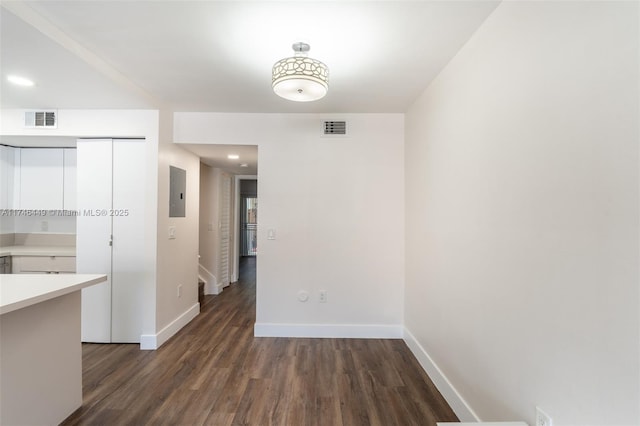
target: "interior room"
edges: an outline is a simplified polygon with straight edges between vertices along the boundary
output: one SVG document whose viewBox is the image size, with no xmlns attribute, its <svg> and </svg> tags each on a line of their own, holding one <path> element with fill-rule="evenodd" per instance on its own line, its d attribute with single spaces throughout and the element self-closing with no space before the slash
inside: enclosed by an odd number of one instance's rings
<svg viewBox="0 0 640 426">
<path fill-rule="evenodd" d="M 19 315 L 28 315 L 34 328 L 48 322 L 46 315 L 67 315 L 71 356 L 51 357 L 41 368 L 55 368 L 62 359 L 74 359 L 66 407 L 55 414 L 43 409 L 35 422 L 60 423 L 102 397 L 91 391 L 101 379 L 88 383 L 87 361 L 112 348 L 127 354 L 144 374 L 180 366 L 167 381 L 175 387 L 186 370 L 207 366 L 225 376 L 225 388 L 202 380 L 187 385 L 208 390 L 197 401 L 206 406 L 208 395 L 233 395 L 243 388 L 251 399 L 278 387 L 256 383 L 269 369 L 304 350 L 344 354 L 347 347 L 377 354 L 376 343 L 417 369 L 405 377 L 378 366 L 363 382 L 389 385 L 390 399 L 378 401 L 374 391 L 365 403 L 377 405 L 376 415 L 344 417 L 339 424 L 401 424 L 397 417 L 383 417 L 409 400 L 426 425 L 455 420 L 426 417 L 430 401 L 406 396 L 401 388 L 419 376 L 422 391 L 431 387 L 459 422 L 521 422 L 532 426 L 640 425 L 640 4 L 636 1 L 127 1 L 2 0 L 0 3 L 0 288 L 2 297 L 1 412 L 15 406 L 16 416 L 1 419 L 24 419 L 31 400 L 16 391 L 26 380 L 7 373 L 46 358 L 46 350 L 18 351 L 19 343 L 30 332 Z M 230 374 L 209 364 L 184 362 L 193 342 L 206 341 L 212 351 L 218 338 L 234 345 L 219 327 L 229 324 L 267 367 L 233 383 Z M 228 412 L 220 417 L 165 417 L 175 423 L 261 425 Z M 321 400 L 338 412 L 356 402 L 338 391 L 324 400 L 319 395 L 309 423 L 322 424 Z M 235 296 L 250 300 L 256 307 L 241 320 L 221 302 Z M 117 423 L 118 418 L 79 417 L 68 424 Z M 34 336 L 29 347 L 40 348 L 56 330 Z M 248 261 L 256 291 L 241 286 Z M 151 410 L 135 421 L 161 421 L 164 412 Z M 41 295 L 19 296 L 51 285 L 46 303 Z M 137 369 L 114 365 L 111 378 Z M 125 397 L 101 413 L 133 404 Z M 37 396 L 43 407 L 64 403 Z M 335 374 L 319 361 L 311 370 Z M 69 309 L 47 304 L 63 298 Z M 248 327 L 240 334 L 236 320 Z"/>
</svg>

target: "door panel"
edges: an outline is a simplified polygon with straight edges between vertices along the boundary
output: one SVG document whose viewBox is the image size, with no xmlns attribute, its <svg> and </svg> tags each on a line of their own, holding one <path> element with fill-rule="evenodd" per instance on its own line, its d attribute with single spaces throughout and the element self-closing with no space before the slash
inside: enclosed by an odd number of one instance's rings
<svg viewBox="0 0 640 426">
<path fill-rule="evenodd" d="M 104 343 L 111 342 L 111 245 L 112 217 L 108 214 L 112 207 L 112 143 L 110 138 L 103 140 L 77 140 L 77 205 L 79 212 L 77 219 L 77 258 L 77 273 L 107 274 L 107 282 L 82 289 L 82 341 Z"/>
<path fill-rule="evenodd" d="M 143 308 L 140 303 L 143 299 L 144 263 L 140 258 L 145 251 L 145 239 L 141 234 L 141 227 L 145 220 L 145 180 L 140 178 L 141 171 L 146 169 L 145 150 L 146 145 L 144 140 L 113 140 L 113 163 L 117 170 L 113 175 L 113 233 L 114 237 L 112 253 L 112 328 L 111 337 L 113 342 L 124 343 L 132 343 L 139 342 L 143 321 Z"/>
</svg>

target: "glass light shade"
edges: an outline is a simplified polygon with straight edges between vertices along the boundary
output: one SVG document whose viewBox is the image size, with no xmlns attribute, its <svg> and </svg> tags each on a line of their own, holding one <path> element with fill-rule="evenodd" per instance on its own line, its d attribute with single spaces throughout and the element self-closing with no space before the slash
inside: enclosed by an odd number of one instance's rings
<svg viewBox="0 0 640 426">
<path fill-rule="evenodd" d="M 294 101 L 305 102 L 317 100 L 325 96 L 328 90 L 328 78 L 329 74 L 328 67 L 323 63 L 317 60 L 304 56 L 295 56 L 280 60 L 274 64 L 272 72 L 272 86 L 275 93 L 283 98 Z"/>
</svg>

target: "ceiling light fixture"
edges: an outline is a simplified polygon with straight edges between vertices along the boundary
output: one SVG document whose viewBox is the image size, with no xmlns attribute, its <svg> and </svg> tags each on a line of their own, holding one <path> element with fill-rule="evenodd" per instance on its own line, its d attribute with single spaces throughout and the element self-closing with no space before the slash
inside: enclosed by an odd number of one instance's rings
<svg viewBox="0 0 640 426">
<path fill-rule="evenodd" d="M 21 86 L 28 87 L 34 86 L 34 82 L 26 78 L 20 76 L 14 75 L 8 75 L 7 78 L 8 81 L 15 85 Z"/>
<path fill-rule="evenodd" d="M 294 56 L 282 59 L 274 64 L 272 71 L 272 86 L 275 93 L 279 96 L 289 100 L 300 102 L 306 102 L 320 99 L 325 96 L 328 90 L 328 83 L 329 71 L 327 66 L 323 63 L 319 61 L 308 57 L 310 47 L 308 43 L 299 42 L 293 44 Z"/>
<path fill-rule="evenodd" d="M 239 155 L 235 154 L 230 154 L 226 157 L 229 159 L 236 160 L 234 159 L 239 159 Z"/>
</svg>

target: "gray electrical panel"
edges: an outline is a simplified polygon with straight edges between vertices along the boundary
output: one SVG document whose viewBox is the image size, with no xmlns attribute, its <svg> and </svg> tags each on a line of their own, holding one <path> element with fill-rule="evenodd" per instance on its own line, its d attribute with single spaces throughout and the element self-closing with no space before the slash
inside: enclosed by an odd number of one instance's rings
<svg viewBox="0 0 640 426">
<path fill-rule="evenodd" d="M 186 186 L 186 171 L 176 167 L 170 166 L 170 184 L 169 217 L 185 217 Z"/>
</svg>

